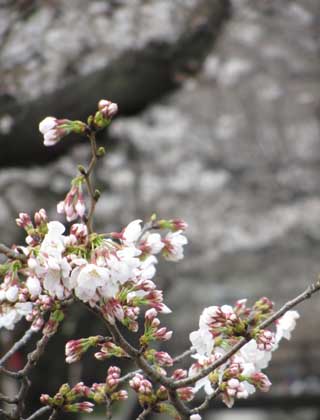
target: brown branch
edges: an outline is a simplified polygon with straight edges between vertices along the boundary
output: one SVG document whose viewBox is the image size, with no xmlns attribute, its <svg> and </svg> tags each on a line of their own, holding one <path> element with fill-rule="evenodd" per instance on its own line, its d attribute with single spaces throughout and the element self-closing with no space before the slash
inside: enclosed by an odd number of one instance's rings
<svg viewBox="0 0 320 420">
<path fill-rule="evenodd" d="M 149 406 L 143 410 L 136 419 L 137 420 L 142 420 L 146 419 L 148 415 L 152 412 L 152 406 Z"/>
<path fill-rule="evenodd" d="M 12 398 L 0 393 L 0 401 L 3 401 L 7 403 L 8 404 L 16 404 L 18 401 L 17 397 L 14 397 Z"/>
<path fill-rule="evenodd" d="M 133 371 L 126 374 L 122 377 L 120 378 L 119 383 L 120 384 L 122 384 L 129 380 L 133 378 L 136 374 L 143 373 L 142 369 L 138 369 L 138 370 Z M 192 348 L 192 349 L 187 350 L 174 358 L 173 361 L 174 363 L 178 363 L 184 359 L 185 358 L 196 352 L 196 350 Z"/>
<path fill-rule="evenodd" d="M 106 400 L 106 420 L 111 420 L 112 418 L 112 402 L 111 400 L 107 395 Z"/>
<path fill-rule="evenodd" d="M 176 381 L 172 386 L 174 389 L 191 385 L 196 384 L 194 383 L 203 378 L 209 374 L 217 368 L 226 362 L 232 356 L 244 346 L 252 338 L 250 333 L 245 337 L 241 338 L 239 342 L 229 350 L 226 354 L 194 376 Z M 286 303 L 277 311 L 271 316 L 260 324 L 257 328 L 262 329 L 268 326 L 273 322 L 281 317 L 285 313 L 289 310 L 305 300 L 309 299 L 313 294 L 320 290 L 320 279 L 318 281 L 309 286 L 306 290 L 295 298 L 291 300 Z"/>
<path fill-rule="evenodd" d="M 197 414 L 204 410 L 208 408 L 210 401 L 218 396 L 220 392 L 220 388 L 216 388 L 214 392 L 210 395 L 207 395 L 203 403 L 196 407 L 190 410 L 190 415 L 193 414 Z"/>
<path fill-rule="evenodd" d="M 192 349 L 187 350 L 174 358 L 173 361 L 174 363 L 178 363 L 184 359 L 185 358 L 195 353 L 197 351 L 193 348 L 190 348 Z"/>
<path fill-rule="evenodd" d="M 16 419 L 20 419 L 22 416 L 23 411 L 25 407 L 25 401 L 28 391 L 30 387 L 31 383 L 28 377 L 25 375 L 24 377 L 23 375 L 21 382 L 21 386 L 17 396 L 17 400 L 18 400 L 14 414 L 14 415 Z"/>
<path fill-rule="evenodd" d="M 10 413 L 0 408 L 0 415 L 6 416 L 4 418 L 12 420 L 15 420 L 15 417 Z"/>
<path fill-rule="evenodd" d="M 20 376 L 18 372 L 14 372 L 7 369 L 2 366 L 0 366 L 0 373 L 3 373 L 10 377 L 15 378 L 20 378 Z"/>
<path fill-rule="evenodd" d="M 175 408 L 179 414 L 181 418 L 181 420 L 189 420 L 190 414 L 190 409 L 187 407 L 185 405 L 179 398 L 178 394 L 177 394 L 176 390 L 170 389 L 168 391 L 170 401 Z"/>
<path fill-rule="evenodd" d="M 48 406 L 44 406 L 46 407 L 43 407 L 34 412 L 34 413 L 25 419 L 23 420 L 34 420 L 44 414 L 52 410 L 52 407 Z"/>
<path fill-rule="evenodd" d="M 42 355 L 48 342 L 52 336 L 53 335 L 43 335 L 41 339 L 37 342 L 36 349 L 28 355 L 28 360 L 24 368 L 17 372 L 20 377 L 23 377 L 27 375 L 30 371 L 37 363 L 39 359 Z"/>
<path fill-rule="evenodd" d="M 15 251 L 11 249 L 5 245 L 1 243 L 0 244 L 0 254 L 2 254 L 6 256 L 11 259 L 23 261 L 27 261 L 27 257 L 23 254 Z"/>
<path fill-rule="evenodd" d="M 58 414 L 58 410 L 56 409 L 54 409 L 51 414 L 48 420 L 55 420 L 57 418 Z"/>
<path fill-rule="evenodd" d="M 90 199 L 90 207 L 88 215 L 86 224 L 88 229 L 89 234 L 93 232 L 93 217 L 95 209 L 96 204 L 98 200 L 98 198 L 95 193 L 92 183 L 92 173 L 94 169 L 97 162 L 97 148 L 95 134 L 92 130 L 88 136 L 90 141 L 92 157 L 87 170 L 82 173 L 84 176 L 85 181 Z"/>
<path fill-rule="evenodd" d="M 25 333 L 10 349 L 0 360 L 0 366 L 4 364 L 13 354 L 26 344 L 30 340 L 32 336 L 35 332 L 32 328 L 29 328 Z"/>
</svg>

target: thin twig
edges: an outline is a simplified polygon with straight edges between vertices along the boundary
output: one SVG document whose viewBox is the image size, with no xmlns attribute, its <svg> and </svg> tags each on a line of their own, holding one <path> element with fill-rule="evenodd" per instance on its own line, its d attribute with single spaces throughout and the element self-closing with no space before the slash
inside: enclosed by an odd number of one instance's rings
<svg viewBox="0 0 320 420">
<path fill-rule="evenodd" d="M 23 254 L 15 251 L 11 249 L 5 245 L 1 243 L 0 244 L 0 254 L 2 254 L 8 257 L 8 258 L 22 261 L 26 261 L 27 259 L 27 257 Z"/>
<path fill-rule="evenodd" d="M 143 410 L 136 419 L 137 420 L 142 420 L 146 419 L 148 415 L 152 412 L 152 406 L 149 406 Z"/>
<path fill-rule="evenodd" d="M 107 396 L 106 399 L 106 420 L 111 420 L 112 418 L 112 403 L 111 399 Z"/>
<path fill-rule="evenodd" d="M 30 387 L 31 383 L 28 377 L 26 375 L 22 377 L 20 390 L 19 391 L 17 395 L 17 400 L 18 400 L 15 411 L 15 418 L 20 419 L 22 416 L 25 406 L 25 402 L 26 396 Z"/>
<path fill-rule="evenodd" d="M 9 419 L 15 420 L 13 419 L 15 419 L 13 415 L 10 413 L 2 409 L 0 409 L 0 415 L 6 416 L 3 418 Z"/>
<path fill-rule="evenodd" d="M 204 400 L 203 403 L 196 407 L 190 410 L 190 414 L 197 414 L 204 410 L 208 408 L 210 401 L 218 396 L 220 392 L 220 388 L 216 388 L 214 392 L 210 395 L 207 395 Z"/>
<path fill-rule="evenodd" d="M 34 420 L 44 414 L 53 409 L 49 406 L 46 406 L 39 409 L 31 415 L 25 419 L 23 420 Z"/>
<path fill-rule="evenodd" d="M 132 372 L 130 372 L 123 376 L 119 379 L 118 385 L 121 385 L 131 379 L 137 374 L 142 373 L 142 370 L 140 369 L 138 370 L 136 370 Z"/>
<path fill-rule="evenodd" d="M 54 409 L 51 414 L 48 420 L 55 420 L 57 418 L 58 414 L 58 410 L 56 409 Z"/>
<path fill-rule="evenodd" d="M 30 328 L 30 329 L 26 331 L 24 335 L 13 345 L 10 349 L 0 360 L 0 366 L 4 364 L 12 355 L 22 347 L 30 340 L 32 336 L 35 332 L 34 330 Z"/>
<path fill-rule="evenodd" d="M 88 215 L 86 224 L 88 229 L 89 234 L 93 232 L 93 218 L 95 207 L 97 202 L 97 198 L 92 184 L 92 173 L 97 162 L 97 148 L 95 136 L 95 132 L 91 132 L 88 137 L 90 141 L 91 147 L 92 156 L 88 168 L 83 175 L 84 177 L 88 192 L 90 199 L 90 207 Z"/>
<path fill-rule="evenodd" d="M 12 398 L 0 393 L 0 401 L 3 401 L 9 404 L 16 404 L 18 400 L 17 401 L 17 397 L 14 397 Z"/>
<path fill-rule="evenodd" d="M 0 373 L 3 373 L 10 377 L 19 379 L 20 377 L 19 373 L 18 372 L 14 372 L 7 369 L 2 366 L 0 366 Z"/>
<path fill-rule="evenodd" d="M 175 408 L 179 414 L 181 418 L 181 420 L 188 420 L 190 416 L 190 410 L 180 399 L 178 395 L 176 390 L 170 389 L 168 391 L 170 401 Z"/>
<path fill-rule="evenodd" d="M 126 374 L 119 379 L 119 384 L 122 384 L 133 378 L 136 374 L 143 373 L 142 369 L 138 369 L 138 370 L 133 371 Z M 193 348 L 192 348 L 175 357 L 173 360 L 174 363 L 178 363 L 184 359 L 185 358 L 196 352 L 197 351 Z"/>
<path fill-rule="evenodd" d="M 195 353 L 197 351 L 193 348 L 192 348 L 188 350 L 187 350 L 181 354 L 175 357 L 173 360 L 174 363 L 177 363 L 181 361 L 185 358 Z"/>
</svg>

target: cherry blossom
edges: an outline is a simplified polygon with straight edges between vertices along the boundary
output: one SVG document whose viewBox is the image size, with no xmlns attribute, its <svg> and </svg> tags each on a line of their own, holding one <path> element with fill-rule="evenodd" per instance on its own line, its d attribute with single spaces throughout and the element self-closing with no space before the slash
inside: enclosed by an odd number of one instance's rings
<svg viewBox="0 0 320 420">
<path fill-rule="evenodd" d="M 187 238 L 183 235 L 182 236 L 181 231 L 177 231 L 175 232 L 171 232 L 167 233 L 167 234 L 163 240 L 164 244 L 164 249 L 163 247 L 162 253 L 165 259 L 169 261 L 173 261 L 175 262 L 180 260 L 183 259 L 184 255 L 183 250 L 183 246 L 187 244 L 188 242 Z"/>
<path fill-rule="evenodd" d="M 298 312 L 296 311 L 287 311 L 277 322 L 276 327 L 277 325 L 277 327 L 275 340 L 277 344 L 282 338 L 286 338 L 288 340 L 292 339 L 291 338 L 291 333 L 294 329 L 296 325 L 296 321 L 300 316 Z"/>
</svg>

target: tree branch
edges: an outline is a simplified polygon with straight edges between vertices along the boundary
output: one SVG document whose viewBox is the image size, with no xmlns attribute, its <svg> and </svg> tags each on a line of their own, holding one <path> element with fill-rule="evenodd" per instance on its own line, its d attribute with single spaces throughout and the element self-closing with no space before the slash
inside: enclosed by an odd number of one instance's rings
<svg viewBox="0 0 320 420">
<path fill-rule="evenodd" d="M 197 414 L 204 410 L 208 408 L 210 401 L 218 396 L 220 392 L 220 388 L 216 388 L 214 392 L 210 395 L 207 395 L 205 399 L 202 404 L 190 410 L 190 414 Z"/>
<path fill-rule="evenodd" d="M 90 199 L 90 207 L 88 215 L 86 224 L 88 229 L 89 234 L 93 232 L 93 217 L 96 204 L 98 199 L 95 193 L 92 183 L 92 173 L 94 169 L 97 162 L 97 148 L 95 134 L 93 131 L 88 135 L 90 141 L 92 157 L 87 170 L 83 173 L 88 192 Z"/>
<path fill-rule="evenodd" d="M 149 406 L 143 410 L 136 419 L 137 420 L 142 420 L 146 419 L 148 415 L 152 412 L 152 406 Z"/>
<path fill-rule="evenodd" d="M 0 366 L 1 366 L 17 351 L 22 347 L 30 340 L 32 336 L 35 332 L 32 328 L 29 328 L 25 333 L 11 348 L 0 360 Z"/>
<path fill-rule="evenodd" d="M 181 420 L 188 420 L 190 416 L 190 409 L 187 407 L 185 405 L 179 398 L 178 394 L 177 394 L 176 390 L 172 389 L 169 389 L 168 392 L 170 400 L 170 401 L 180 415 L 181 416 Z"/>
<path fill-rule="evenodd" d="M 46 407 L 43 407 L 34 412 L 34 413 L 25 419 L 23 420 L 34 420 L 44 414 L 52 410 L 52 407 L 48 406 L 44 406 Z"/>
<path fill-rule="evenodd" d="M 1 243 L 0 244 L 0 254 L 2 254 L 8 257 L 8 258 L 22 261 L 26 261 L 27 259 L 27 257 L 23 254 L 15 251 L 11 249 L 5 245 Z"/>
</svg>

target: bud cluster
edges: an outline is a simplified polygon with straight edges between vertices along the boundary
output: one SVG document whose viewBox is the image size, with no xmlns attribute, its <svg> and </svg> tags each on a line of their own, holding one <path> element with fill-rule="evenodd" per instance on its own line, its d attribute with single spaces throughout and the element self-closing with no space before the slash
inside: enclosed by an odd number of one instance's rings
<svg viewBox="0 0 320 420">
<path fill-rule="evenodd" d="M 104 337 L 100 336 L 91 336 L 91 337 L 68 341 L 65 347 L 66 363 L 73 363 L 80 360 L 83 354 L 88 351 L 89 348 L 97 346 L 99 343 L 103 343 L 105 341 Z"/>
<path fill-rule="evenodd" d="M 65 214 L 67 221 L 71 222 L 79 218 L 82 219 L 85 213 L 85 203 L 82 188 L 82 184 L 84 180 L 83 176 L 80 176 L 73 179 L 71 189 L 67 194 L 64 200 L 58 203 L 57 208 L 57 212 L 60 214 Z"/>
</svg>

